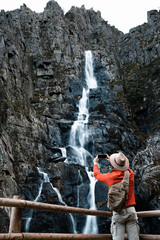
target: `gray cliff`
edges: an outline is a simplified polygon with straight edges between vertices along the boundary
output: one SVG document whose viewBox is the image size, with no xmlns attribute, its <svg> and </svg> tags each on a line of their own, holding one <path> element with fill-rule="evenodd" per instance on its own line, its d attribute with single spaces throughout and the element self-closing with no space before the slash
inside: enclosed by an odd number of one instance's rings
<svg viewBox="0 0 160 240">
<path fill-rule="evenodd" d="M 135 173 L 135 186 L 137 206 L 137 211 L 144 210 L 160 209 L 160 118 L 159 102 L 160 93 L 159 89 L 160 67 L 160 12 L 153 10 L 147 13 L 148 18 L 147 22 L 130 30 L 128 34 L 124 34 L 101 18 L 101 14 L 90 9 L 72 7 L 65 15 L 59 5 L 54 1 L 49 1 L 43 13 L 32 12 L 25 4 L 12 12 L 0 11 L 0 197 L 7 197 L 11 198 L 15 195 L 23 195 L 28 200 L 34 200 L 37 196 L 42 177 L 36 168 L 40 167 L 49 175 L 50 183 L 45 182 L 39 201 L 60 204 L 66 204 L 70 206 L 77 206 L 77 187 L 82 190 L 79 207 L 89 208 L 86 201 L 88 193 L 88 177 L 83 166 L 76 164 L 67 164 L 62 156 L 62 148 L 66 148 L 68 161 L 73 157 L 68 141 L 71 127 L 77 116 L 77 105 L 82 96 L 82 89 L 85 85 L 84 76 L 84 54 L 85 50 L 91 50 L 94 58 L 94 73 L 99 87 L 90 91 L 89 102 L 89 130 L 90 134 L 87 148 L 93 157 L 100 153 L 106 153 L 111 154 L 118 151 L 124 151 L 129 158 L 131 167 Z M 67 214 L 47 214 L 34 211 L 30 232 L 73 232 L 72 224 Z M 141 233 L 160 233 L 157 227 L 160 222 L 158 217 L 147 220 L 140 219 Z M 97 183 L 96 192 L 97 209 L 106 210 L 106 205 L 102 204 L 108 194 L 105 185 Z M 1 217 L 0 226 L 0 232 L 8 232 L 10 209 L 1 207 L 0 212 Z M 106 220 L 98 218 L 99 233 L 109 232 L 109 218 L 107 222 L 108 229 L 106 229 Z M 78 226 L 77 229 L 80 233 L 84 220 L 84 216 L 79 216 L 76 220 Z M 60 203 L 56 193 L 51 186 L 51 184 L 58 189 L 64 201 Z M 29 214 L 24 210 L 22 231 L 24 231 L 25 220 Z M 102 164 L 101 171 L 108 171 L 108 167 Z M 92 159 L 89 159 L 89 167 L 93 167 Z M 81 179 L 77 178 L 79 172 L 81 172 Z M 42 217 L 43 221 L 36 221 Z"/>
</svg>

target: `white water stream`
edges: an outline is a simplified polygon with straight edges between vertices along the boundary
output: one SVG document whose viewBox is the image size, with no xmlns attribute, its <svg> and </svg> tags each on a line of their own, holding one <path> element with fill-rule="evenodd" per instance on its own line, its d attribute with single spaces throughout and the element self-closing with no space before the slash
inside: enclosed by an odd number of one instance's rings
<svg viewBox="0 0 160 240">
<path fill-rule="evenodd" d="M 96 181 L 93 175 L 93 173 L 88 171 L 87 161 L 86 160 L 88 152 L 85 148 L 85 146 L 88 141 L 89 131 L 88 133 L 89 105 L 89 95 L 90 89 L 97 88 L 97 83 L 93 73 L 93 60 L 91 51 L 86 51 L 85 54 L 85 78 L 87 86 L 87 88 L 83 88 L 82 97 L 79 102 L 78 108 L 79 110 L 77 119 L 73 124 L 71 128 L 69 143 L 70 146 L 75 150 L 77 162 L 79 164 L 86 167 L 86 171 L 90 180 L 90 191 L 88 197 L 88 201 L 89 209 L 96 209 L 95 198 L 95 193 L 94 195 Z M 95 216 L 87 216 L 84 228 L 82 232 L 85 234 L 97 234 L 98 232 L 97 219 Z M 79 204 L 79 200 L 78 198 L 78 203 L 76 204 Z M 79 196 L 79 193 L 76 194 Z"/>
<path fill-rule="evenodd" d="M 97 83 L 93 71 L 93 60 L 91 51 L 85 51 L 85 77 L 87 88 L 83 88 L 82 97 L 79 102 L 78 108 L 79 110 L 77 120 L 73 124 L 71 128 L 70 136 L 69 141 L 69 145 L 75 150 L 76 154 L 76 163 L 85 167 L 87 173 L 90 181 L 90 189 L 89 194 L 87 199 L 88 201 L 89 209 L 96 209 L 95 198 L 95 185 L 96 181 L 94 177 L 92 172 L 88 171 L 87 156 L 92 156 L 85 148 L 86 143 L 87 145 L 89 135 L 88 131 L 89 107 L 89 95 L 90 89 L 97 88 Z M 87 216 L 85 224 L 82 233 L 87 234 L 98 234 L 98 229 L 97 220 L 96 216 Z M 54 190 L 57 194 L 59 202 L 60 202 L 66 205 L 62 198 L 60 193 L 57 188 L 53 187 L 53 186 L 50 182 L 48 175 L 39 168 L 37 167 L 39 174 L 43 176 L 43 180 L 41 182 L 38 194 L 34 201 L 37 202 L 40 196 L 42 191 L 43 183 L 49 182 Z M 25 227 L 25 231 L 28 233 L 33 213 L 33 210 L 30 210 L 29 218 L 27 219 Z M 73 228 L 74 233 L 77 233 L 74 220 L 72 214 L 69 214 L 72 222 Z M 62 155 L 66 157 L 66 149 L 62 147 Z M 77 208 L 79 205 L 79 189 L 77 192 Z M 79 172 L 79 178 L 81 178 L 80 170 Z"/>
<path fill-rule="evenodd" d="M 85 228 L 84 226 L 83 233 L 86 234 L 96 234 L 98 233 L 98 229 L 97 220 L 95 216 L 88 215 L 86 219 Z M 88 201 L 90 205 L 90 209 L 96 210 L 95 197 L 95 187 L 96 179 L 94 177 L 92 172 L 88 172 L 88 174 L 90 181 L 90 191 L 88 197 Z"/>
<path fill-rule="evenodd" d="M 59 191 L 56 187 L 53 187 L 52 183 L 51 183 L 47 173 L 43 172 L 41 168 L 37 167 L 37 169 L 40 175 L 42 175 L 43 179 L 41 182 L 41 183 L 38 194 L 34 201 L 35 202 L 39 201 L 38 200 L 41 195 L 43 184 L 44 183 L 50 183 L 50 184 L 52 188 L 56 193 L 58 198 L 58 201 L 66 206 L 65 202 L 63 200 Z M 34 210 L 30 210 L 29 219 L 28 217 L 25 225 L 25 232 L 29 232 L 30 223 L 32 219 L 33 211 Z M 69 213 L 71 221 L 72 221 L 73 231 L 76 235 L 77 232 L 76 231 L 75 224 L 72 214 Z"/>
</svg>

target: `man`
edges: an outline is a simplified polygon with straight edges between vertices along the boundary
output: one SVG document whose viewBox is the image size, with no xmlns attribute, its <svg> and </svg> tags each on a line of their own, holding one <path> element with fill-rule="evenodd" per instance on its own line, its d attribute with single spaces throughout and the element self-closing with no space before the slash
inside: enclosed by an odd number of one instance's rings
<svg viewBox="0 0 160 240">
<path fill-rule="evenodd" d="M 110 187 L 115 184 L 123 180 L 124 174 L 124 170 L 125 172 L 128 168 L 129 174 L 129 185 L 128 196 L 126 201 L 125 206 L 120 213 L 113 211 L 112 215 L 111 230 L 113 240 L 124 240 L 124 233 L 126 232 L 128 235 L 128 239 L 131 240 L 139 240 L 139 230 L 137 214 L 135 210 L 135 206 L 136 202 L 135 203 L 134 184 L 134 175 L 133 171 L 129 168 L 129 162 L 126 156 L 121 152 L 117 153 L 115 153 L 110 156 L 106 154 L 106 160 L 113 166 L 113 170 L 107 173 L 102 173 L 99 171 L 98 164 L 99 159 L 98 156 L 94 159 L 94 165 L 93 170 L 95 178 L 100 181 L 107 184 L 109 188 Z"/>
</svg>

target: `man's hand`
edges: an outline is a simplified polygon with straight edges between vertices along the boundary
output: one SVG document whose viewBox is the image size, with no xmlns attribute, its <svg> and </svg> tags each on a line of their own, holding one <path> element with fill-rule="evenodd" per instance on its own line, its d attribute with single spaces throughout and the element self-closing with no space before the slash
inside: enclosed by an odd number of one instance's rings
<svg viewBox="0 0 160 240">
<path fill-rule="evenodd" d="M 107 155 L 106 159 L 109 163 L 110 161 L 110 157 L 107 153 L 106 155 Z"/>
<path fill-rule="evenodd" d="M 99 159 L 97 155 L 95 159 L 94 157 L 94 161 L 93 159 L 94 162 L 94 165 L 97 165 L 99 160 Z"/>
</svg>

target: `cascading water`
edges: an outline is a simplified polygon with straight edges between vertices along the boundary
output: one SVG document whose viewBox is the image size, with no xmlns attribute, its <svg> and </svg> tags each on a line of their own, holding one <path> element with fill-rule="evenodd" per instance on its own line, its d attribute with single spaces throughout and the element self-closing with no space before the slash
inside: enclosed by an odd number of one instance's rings
<svg viewBox="0 0 160 240">
<path fill-rule="evenodd" d="M 80 203 L 79 198 L 80 200 L 79 191 L 79 186 L 77 186 L 77 207 L 81 206 L 80 205 Z M 78 181 L 82 182 L 82 177 L 79 169 L 78 171 Z"/>
<path fill-rule="evenodd" d="M 85 228 L 84 226 L 83 233 L 86 234 L 90 233 L 94 234 L 97 234 L 98 232 L 97 220 L 96 217 L 89 215 L 88 214 L 86 221 Z M 90 209 L 96 210 L 94 209 L 96 209 L 95 198 L 95 187 L 96 179 L 94 177 L 92 172 L 88 172 L 88 174 L 90 181 L 90 191 L 88 197 L 88 201 L 90 204 Z"/>
<path fill-rule="evenodd" d="M 71 128 L 70 136 L 69 141 L 69 145 L 74 149 L 77 154 L 77 158 L 76 158 L 78 162 L 75 162 L 83 166 L 87 165 L 86 161 L 87 151 L 85 148 L 85 146 L 88 141 L 88 125 L 89 113 L 88 109 L 89 101 L 89 95 L 90 89 L 97 88 L 97 85 L 96 80 L 93 73 L 93 59 L 91 51 L 86 51 L 85 54 L 85 74 L 86 78 L 87 88 L 83 88 L 82 97 L 79 102 L 78 109 L 79 109 L 78 116 L 77 120 L 74 122 Z"/>
<path fill-rule="evenodd" d="M 30 223 L 32 219 L 33 211 L 33 209 L 31 209 L 29 213 L 29 217 L 27 219 L 25 226 L 25 232 L 28 232 L 29 231 Z M 42 190 L 43 183 L 46 181 L 42 181 L 39 188 L 38 194 L 34 201 L 35 202 L 37 202 L 41 194 Z M 37 168 L 39 173 L 40 173 L 40 169 L 38 168 Z"/>
<path fill-rule="evenodd" d="M 85 76 L 87 88 L 83 88 L 82 97 L 79 103 L 78 107 L 79 111 L 77 120 L 72 125 L 70 134 L 69 143 L 70 147 L 74 150 L 76 157 L 75 156 L 76 162 L 75 163 L 84 166 L 88 175 L 90 181 L 89 185 L 90 189 L 88 197 L 88 201 L 89 209 L 96 209 L 95 198 L 95 193 L 94 195 L 96 181 L 94 177 L 92 172 L 88 171 L 87 156 L 93 158 L 91 154 L 85 149 L 86 143 L 87 145 L 89 135 L 88 130 L 89 110 L 88 112 L 89 102 L 89 95 L 90 89 L 97 88 L 96 80 L 94 76 L 93 69 L 93 60 L 91 51 L 85 51 Z M 84 228 L 83 227 L 82 233 L 87 234 L 98 234 L 98 229 L 97 220 L 95 216 L 87 216 Z M 50 182 L 48 175 L 39 168 L 37 168 L 39 173 L 43 178 L 41 182 L 38 194 L 34 202 L 38 201 L 42 191 L 43 183 L 49 182 L 54 190 L 57 194 L 59 202 L 60 202 L 66 205 L 62 198 L 60 193 L 57 188 L 53 187 L 53 186 Z M 26 222 L 25 231 L 28 233 L 33 213 L 31 209 L 29 217 Z M 77 233 L 75 226 L 75 222 L 73 218 L 72 214 L 69 214 L 71 219 L 74 233 Z M 62 147 L 62 155 L 66 157 L 66 149 Z M 79 208 L 79 189 L 77 192 L 77 205 Z M 79 170 L 79 178 L 81 178 L 81 174 Z M 65 162 L 69 164 L 67 158 Z"/>
<path fill-rule="evenodd" d="M 63 200 L 59 191 L 56 187 L 53 187 L 52 183 L 51 183 L 47 173 L 43 172 L 41 168 L 37 167 L 37 169 L 39 173 L 43 177 L 41 182 L 38 194 L 34 201 L 35 202 L 37 202 L 39 198 L 41 195 L 42 190 L 43 186 L 43 183 L 50 183 L 50 184 L 52 188 L 56 193 L 58 198 L 58 201 L 66 206 L 65 202 Z M 29 230 L 31 219 L 32 221 L 33 210 L 31 210 L 28 218 L 27 219 L 25 227 L 25 232 L 28 232 Z M 73 231 L 76 235 L 77 232 L 76 231 L 75 224 L 72 214 L 69 213 L 70 217 L 72 223 Z"/>
<path fill-rule="evenodd" d="M 92 156 L 91 155 L 85 148 L 86 144 L 87 144 L 89 135 L 88 131 L 88 127 L 89 111 L 88 112 L 89 104 L 89 95 L 90 89 L 97 88 L 97 84 L 93 71 L 93 60 L 91 51 L 86 51 L 85 54 L 85 73 L 87 88 L 83 88 L 82 97 L 79 102 L 78 109 L 79 109 L 78 116 L 77 120 L 73 123 L 70 134 L 69 143 L 70 147 L 73 149 L 76 156 L 76 163 L 81 164 L 79 165 L 85 166 L 86 171 L 90 180 L 90 190 L 88 198 L 89 209 L 96 209 L 95 200 L 94 189 L 95 191 L 95 183 L 96 181 L 93 175 L 93 173 L 88 171 L 88 165 L 86 160 L 87 156 L 88 155 Z M 94 234 L 98 233 L 98 231 L 97 220 L 95 216 L 87 216 L 86 221 L 84 228 L 82 232 L 85 234 Z M 79 195 L 79 193 L 76 194 Z"/>
</svg>

